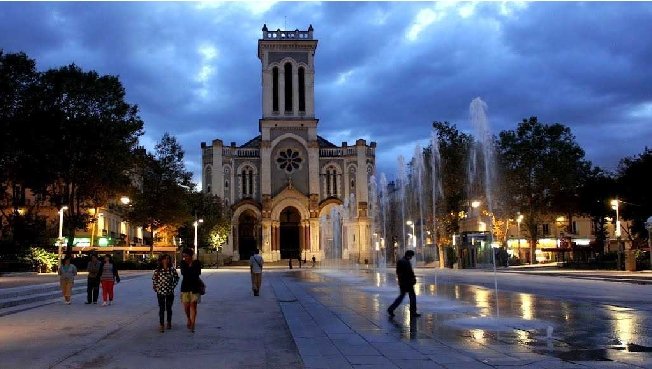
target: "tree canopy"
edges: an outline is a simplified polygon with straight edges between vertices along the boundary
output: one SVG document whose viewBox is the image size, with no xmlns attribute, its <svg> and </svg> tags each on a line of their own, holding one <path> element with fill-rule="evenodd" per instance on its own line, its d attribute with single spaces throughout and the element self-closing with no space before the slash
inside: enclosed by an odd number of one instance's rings
<svg viewBox="0 0 652 369">
<path fill-rule="evenodd" d="M 189 203 L 188 198 L 193 189 L 193 184 L 191 180 L 191 174 L 185 170 L 184 159 L 185 153 L 175 137 L 166 132 L 157 144 L 153 154 L 147 153 L 142 154 L 137 165 L 138 169 L 139 187 L 132 197 L 132 207 L 129 214 L 130 221 L 141 225 L 146 229 L 156 232 L 163 226 L 167 226 L 175 230 L 190 219 Z"/>
<path fill-rule="evenodd" d="M 143 123 L 138 114 L 138 107 L 125 101 L 125 91 L 117 76 L 101 75 L 94 71 L 85 71 L 73 64 L 40 72 L 36 72 L 35 63 L 23 53 L 13 54 L 0 54 L 0 129 L 3 141 L 0 150 L 0 181 L 3 186 L 19 184 L 22 192 L 27 187 L 34 193 L 57 207 L 67 204 L 66 219 L 70 246 L 76 229 L 84 227 L 89 220 L 87 209 L 105 205 L 108 200 L 128 188 L 131 182 L 130 174 L 139 137 L 143 132 Z"/>
<path fill-rule="evenodd" d="M 539 233 L 537 226 L 550 214 L 562 211 L 567 212 L 572 203 L 563 199 L 575 198 L 590 169 L 590 163 L 584 159 L 585 153 L 576 141 L 569 127 L 559 123 L 547 124 L 539 122 L 535 116 L 522 121 L 515 130 L 500 131 L 497 147 L 500 163 L 508 180 L 504 182 L 510 195 L 506 201 L 525 215 L 523 221 L 529 234 L 532 245 L 536 245 Z M 530 247 L 532 260 L 536 247 Z"/>
</svg>

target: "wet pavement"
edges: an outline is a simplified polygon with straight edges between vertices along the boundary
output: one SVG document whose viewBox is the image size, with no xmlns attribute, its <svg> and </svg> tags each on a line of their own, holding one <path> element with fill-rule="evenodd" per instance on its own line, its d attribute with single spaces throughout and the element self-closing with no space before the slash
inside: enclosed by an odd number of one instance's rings
<svg viewBox="0 0 652 369">
<path fill-rule="evenodd" d="M 297 301 L 281 304 L 300 351 L 308 367 L 319 368 L 382 364 L 377 367 L 449 367 L 501 367 L 556 368 L 562 367 L 595 368 L 652 368 L 650 329 L 652 325 L 649 301 L 640 297 L 648 293 L 645 286 L 628 286 L 641 289 L 642 294 L 628 291 L 622 297 L 615 293 L 608 294 L 610 289 L 624 290 L 622 286 L 613 283 L 609 289 L 593 281 L 582 281 L 567 288 L 558 283 L 547 292 L 540 287 L 536 294 L 517 292 L 519 276 L 509 276 L 511 284 L 503 283 L 513 291 L 498 291 L 499 317 L 496 317 L 496 302 L 492 277 L 490 273 L 440 274 L 436 285 L 433 272 L 420 273 L 417 284 L 418 304 L 422 317 L 411 321 L 407 312 L 407 299 L 394 319 L 389 319 L 385 310 L 398 293 L 395 278 L 392 272 L 336 270 L 319 270 L 288 274 L 282 278 Z M 339 327 L 348 343 L 338 348 L 337 337 L 327 330 L 304 337 L 305 333 L 291 324 L 292 314 L 300 314 L 294 306 L 298 302 L 315 321 L 324 320 L 326 328 Z M 330 357 L 334 362 L 328 365 L 329 359 L 302 348 L 302 340 L 313 339 L 303 343 L 307 348 L 319 341 L 323 346 L 329 339 L 336 349 Z M 573 301 L 559 297 L 578 288 L 595 298 Z M 372 356 L 376 358 L 363 363 L 355 360 L 356 356 Z M 383 342 L 392 353 L 388 356 L 376 340 Z M 619 298 L 620 305 L 599 302 Z M 461 281 L 467 276 L 475 276 L 477 280 Z M 360 352 L 351 351 L 357 342 Z M 336 352 L 344 358 L 337 358 Z"/>
<path fill-rule="evenodd" d="M 500 290 L 496 304 L 493 274 L 482 270 L 445 270 L 417 269 L 417 301 L 422 317 L 410 320 L 407 299 L 391 320 L 385 310 L 395 297 L 398 289 L 393 271 L 305 269 L 291 271 L 275 269 L 264 272 L 261 297 L 252 297 L 248 269 L 203 270 L 208 292 L 200 305 L 197 333 L 191 334 L 185 329 L 179 301 L 175 301 L 173 330 L 162 335 L 157 330 L 157 309 L 149 272 L 127 278 L 117 287 L 117 304 L 106 308 L 83 304 L 83 293 L 74 296 L 72 305 L 63 305 L 59 299 L 2 316 L 7 309 L 0 308 L 0 368 L 181 368 L 345 368 L 436 368 L 535 368 L 652 368 L 651 336 L 652 288 L 643 285 L 548 276 L 500 273 L 496 276 Z M 27 292 L 44 288 L 35 285 L 19 287 Z"/>
</svg>

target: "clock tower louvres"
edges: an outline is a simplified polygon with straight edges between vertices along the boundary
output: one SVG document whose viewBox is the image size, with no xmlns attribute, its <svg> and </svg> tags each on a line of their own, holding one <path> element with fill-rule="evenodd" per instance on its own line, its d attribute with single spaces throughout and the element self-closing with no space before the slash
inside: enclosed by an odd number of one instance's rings
<svg viewBox="0 0 652 369">
<path fill-rule="evenodd" d="M 231 209 L 232 227 L 227 243 L 223 248 L 224 254 L 235 259 L 248 259 L 255 248 L 259 248 L 267 261 L 293 258 L 311 259 L 314 255 L 318 261 L 330 257 L 360 261 L 370 257 L 371 248 L 370 221 L 367 214 L 368 200 L 368 181 L 375 168 L 375 143 L 359 139 L 353 146 L 343 142 L 340 147 L 317 135 L 318 120 L 314 111 L 314 60 L 317 43 L 311 26 L 305 31 L 269 31 L 265 25 L 258 43 L 258 55 L 262 69 L 262 116 L 259 122 L 259 135 L 238 147 L 234 141 L 227 147 L 218 138 L 209 145 L 202 143 L 202 187 L 204 192 L 220 196 Z M 333 228 L 330 219 L 331 209 L 346 202 L 354 212 L 344 221 L 342 233 L 343 242 L 334 242 Z"/>
</svg>

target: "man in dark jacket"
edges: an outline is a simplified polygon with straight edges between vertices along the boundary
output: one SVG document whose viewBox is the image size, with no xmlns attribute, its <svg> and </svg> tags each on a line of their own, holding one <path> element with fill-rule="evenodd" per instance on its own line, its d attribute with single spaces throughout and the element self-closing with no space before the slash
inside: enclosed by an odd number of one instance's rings
<svg viewBox="0 0 652 369">
<path fill-rule="evenodd" d="M 394 311 L 402 302 L 407 292 L 410 302 L 410 317 L 418 317 L 421 315 L 417 313 L 416 300 L 416 295 L 414 290 L 414 286 L 416 283 L 416 279 L 410 260 L 414 255 L 414 251 L 410 250 L 407 250 L 404 257 L 397 262 L 396 270 L 400 291 L 399 295 L 387 310 L 388 314 L 392 317 L 394 316 Z"/>
<path fill-rule="evenodd" d="M 86 304 L 97 304 L 99 292 L 100 281 L 98 277 L 100 270 L 101 263 L 98 259 L 96 254 L 91 254 L 91 260 L 87 265 L 88 278 L 87 279 L 87 299 Z"/>
</svg>

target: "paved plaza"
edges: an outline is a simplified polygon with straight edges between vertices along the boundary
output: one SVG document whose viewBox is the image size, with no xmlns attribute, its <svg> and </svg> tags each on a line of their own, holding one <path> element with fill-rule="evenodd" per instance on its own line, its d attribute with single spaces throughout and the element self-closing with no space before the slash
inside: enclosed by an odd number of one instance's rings
<svg viewBox="0 0 652 369">
<path fill-rule="evenodd" d="M 116 302 L 113 306 L 85 305 L 84 279 L 77 280 L 77 292 L 70 307 L 51 297 L 12 306 L 6 302 L 18 292 L 47 296 L 49 284 L 0 287 L 0 368 L 379 368 L 652 368 L 651 338 L 652 292 L 648 286 L 622 282 L 575 279 L 566 277 L 499 273 L 499 318 L 496 313 L 493 273 L 484 271 L 441 271 L 417 269 L 420 318 L 410 320 L 406 303 L 400 307 L 395 318 L 390 319 L 385 310 L 397 293 L 393 271 L 298 269 L 291 270 L 273 269 L 265 273 L 260 297 L 252 297 L 248 269 L 203 270 L 208 290 L 199 307 L 198 323 L 194 335 L 186 329 L 181 304 L 175 301 L 172 331 L 158 332 L 158 311 L 149 272 L 131 272 L 116 288 Z"/>
</svg>

